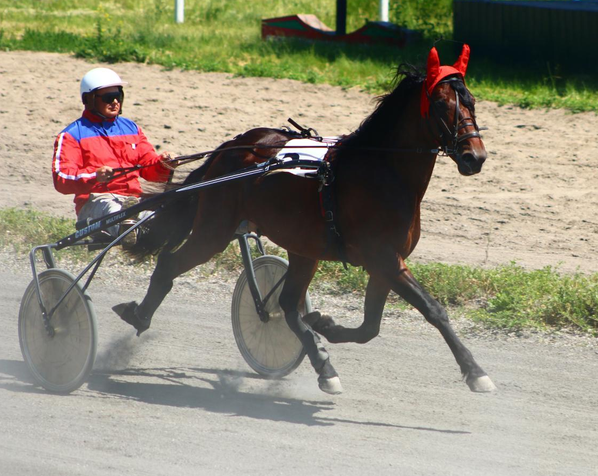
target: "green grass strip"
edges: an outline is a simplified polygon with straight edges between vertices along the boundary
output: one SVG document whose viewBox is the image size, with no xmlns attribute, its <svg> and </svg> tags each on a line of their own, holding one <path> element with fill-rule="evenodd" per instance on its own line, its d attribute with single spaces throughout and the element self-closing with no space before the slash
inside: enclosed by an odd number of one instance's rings
<svg viewBox="0 0 598 476">
<path fill-rule="evenodd" d="M 499 328 L 512 329 L 535 328 L 570 328 L 598 335 L 598 274 L 588 275 L 579 274 L 563 275 L 557 269 L 549 267 L 538 270 L 528 270 L 514 263 L 491 269 L 485 269 L 461 265 L 409 263 L 410 268 L 417 279 L 437 300 L 446 306 L 459 308 L 460 313 L 479 322 Z M 74 229 L 74 220 L 53 217 L 39 212 L 9 208 L 0 210 L 0 246 L 21 254 L 27 253 L 35 246 L 56 241 L 72 233 Z M 333 294 L 354 293 L 364 294 L 368 278 L 367 273 L 363 269 L 350 266 L 346 271 L 340 263 L 321 262 L 313 284 L 320 290 Z M 233 242 L 226 251 L 216 256 L 207 268 L 208 272 L 240 272 L 242 264 L 237 244 Z M 57 255 L 68 258 L 68 262 L 87 263 L 95 255 L 82 248 L 62 250 Z M 284 251 L 274 247 L 267 247 L 267 253 L 285 256 Z"/>
<path fill-rule="evenodd" d="M 423 65 L 429 48 L 435 39 L 452 37 L 452 2 L 448 0 L 403 0 L 391 3 L 390 20 L 399 25 L 423 32 L 423 41 L 403 49 L 375 46 L 316 43 L 295 40 L 261 41 L 261 19 L 301 13 L 313 14 L 330 26 L 335 28 L 335 2 L 328 0 L 225 0 L 185 0 L 185 23 L 174 23 L 174 2 L 163 0 L 0 0 L 0 48 L 7 50 L 23 50 L 71 53 L 91 61 L 113 62 L 134 61 L 190 70 L 227 72 L 235 75 L 294 79 L 308 83 L 326 83 L 343 87 L 356 87 L 377 94 L 387 91 L 397 65 L 406 62 Z M 564 73 L 558 65 L 532 61 L 516 64 L 508 58 L 499 64 L 479 59 L 474 50 L 467 76 L 468 85 L 477 98 L 526 107 L 566 108 L 574 112 L 598 110 L 598 81 L 593 75 Z M 347 31 L 353 31 L 364 25 L 366 20 L 377 20 L 378 2 L 363 0 L 348 1 Z M 439 45 L 444 63 L 450 64 L 454 59 L 450 44 Z"/>
</svg>

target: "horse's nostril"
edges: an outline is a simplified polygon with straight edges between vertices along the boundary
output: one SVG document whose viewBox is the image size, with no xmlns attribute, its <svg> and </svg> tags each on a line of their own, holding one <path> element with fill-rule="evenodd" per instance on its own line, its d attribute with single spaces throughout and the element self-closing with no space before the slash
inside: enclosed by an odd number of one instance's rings
<svg viewBox="0 0 598 476">
<path fill-rule="evenodd" d="M 468 152 L 463 154 L 461 158 L 464 163 L 472 168 L 479 168 L 485 161 L 485 157 L 480 157 L 476 154 L 472 152 Z"/>
<path fill-rule="evenodd" d="M 473 165 L 476 161 L 476 160 L 475 156 L 471 153 L 466 153 L 462 155 L 462 159 L 465 164 L 469 165 Z"/>
<path fill-rule="evenodd" d="M 485 160 L 485 157 L 478 157 L 475 153 L 471 152 L 466 152 L 461 155 L 460 160 L 459 169 L 462 174 L 466 175 L 470 175 L 475 174 L 480 172 L 483 164 Z"/>
</svg>

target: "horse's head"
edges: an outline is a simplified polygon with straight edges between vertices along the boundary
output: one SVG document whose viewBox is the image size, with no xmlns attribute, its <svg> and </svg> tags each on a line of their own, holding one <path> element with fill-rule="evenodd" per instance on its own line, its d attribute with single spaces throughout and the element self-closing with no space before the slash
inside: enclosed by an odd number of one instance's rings
<svg viewBox="0 0 598 476">
<path fill-rule="evenodd" d="M 475 118 L 475 100 L 465 85 L 464 78 L 469 58 L 469 47 L 464 45 L 460 57 L 453 66 L 440 66 L 437 49 L 432 47 L 428 58 L 427 75 L 422 88 L 421 103 L 421 114 L 428 121 L 430 129 L 441 149 L 454 160 L 458 167 L 459 172 L 463 175 L 472 175 L 480 172 L 487 155 Z"/>
</svg>

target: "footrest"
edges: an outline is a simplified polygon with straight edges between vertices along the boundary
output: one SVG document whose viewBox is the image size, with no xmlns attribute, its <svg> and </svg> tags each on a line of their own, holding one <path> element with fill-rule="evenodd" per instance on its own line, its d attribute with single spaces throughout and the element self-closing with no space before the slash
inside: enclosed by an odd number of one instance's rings
<svg viewBox="0 0 598 476">
<path fill-rule="evenodd" d="M 113 241 L 114 241 L 114 237 L 105 231 L 102 231 L 98 233 L 90 236 L 91 240 L 87 246 L 89 251 L 95 251 L 103 249 Z"/>
</svg>

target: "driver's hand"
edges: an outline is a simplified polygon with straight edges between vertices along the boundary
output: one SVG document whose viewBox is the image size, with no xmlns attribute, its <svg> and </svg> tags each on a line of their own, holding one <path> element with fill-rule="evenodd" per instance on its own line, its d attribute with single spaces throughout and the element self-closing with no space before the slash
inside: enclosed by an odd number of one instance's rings
<svg viewBox="0 0 598 476">
<path fill-rule="evenodd" d="M 98 182 L 103 183 L 108 182 L 111 178 L 113 174 L 113 170 L 111 167 L 107 166 L 102 166 L 97 169 L 96 170 L 96 178 Z"/>
<path fill-rule="evenodd" d="M 167 167 L 174 168 L 178 167 L 179 164 L 180 166 L 180 161 L 174 159 L 174 158 L 170 152 L 163 152 L 160 156 L 160 161 Z"/>
</svg>

